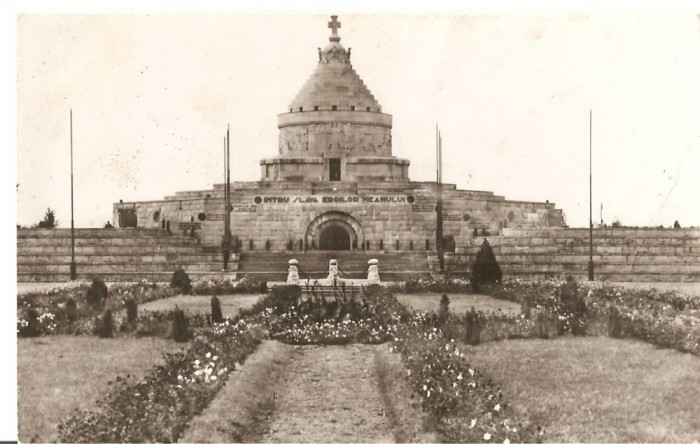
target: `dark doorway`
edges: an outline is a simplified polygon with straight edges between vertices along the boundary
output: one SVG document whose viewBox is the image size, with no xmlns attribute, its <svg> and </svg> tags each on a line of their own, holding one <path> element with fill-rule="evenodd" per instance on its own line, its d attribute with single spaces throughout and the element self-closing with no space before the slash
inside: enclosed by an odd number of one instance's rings
<svg viewBox="0 0 700 444">
<path fill-rule="evenodd" d="M 331 226 L 322 231 L 320 238 L 319 250 L 349 250 L 351 245 L 350 236 L 346 230 L 337 226 Z"/>
<path fill-rule="evenodd" d="M 329 159 L 329 181 L 341 181 L 341 159 L 335 159 Z"/>
</svg>

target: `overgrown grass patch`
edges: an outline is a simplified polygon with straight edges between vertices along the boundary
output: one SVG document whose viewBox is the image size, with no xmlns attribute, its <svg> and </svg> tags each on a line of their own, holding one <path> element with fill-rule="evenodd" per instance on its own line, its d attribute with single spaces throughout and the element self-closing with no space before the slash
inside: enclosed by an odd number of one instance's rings
<svg viewBox="0 0 700 444">
<path fill-rule="evenodd" d="M 449 307 L 450 312 L 461 315 L 467 312 L 473 307 L 478 311 L 491 312 L 501 311 L 507 314 L 511 314 L 515 315 L 520 313 L 520 305 L 514 302 L 494 298 L 489 296 L 469 294 L 447 294 L 450 301 Z M 402 303 L 414 309 L 426 312 L 438 310 L 442 295 L 438 293 L 419 293 L 415 294 L 401 294 L 397 296 L 398 300 Z"/>
<path fill-rule="evenodd" d="M 205 296 L 179 295 L 174 297 L 153 301 L 142 305 L 138 308 L 144 312 L 153 311 L 167 311 L 175 309 L 176 306 L 191 314 L 211 314 L 211 296 Z M 230 295 L 218 296 L 221 306 L 222 312 L 225 317 L 233 317 L 238 314 L 240 309 L 249 309 L 264 295 L 258 294 L 242 294 L 240 295 Z"/>
<path fill-rule="evenodd" d="M 110 387 L 106 384 L 116 377 L 129 374 L 139 377 L 161 361 L 163 352 L 175 352 L 181 349 L 180 345 L 168 340 L 150 338 L 138 339 L 132 338 L 104 339 L 88 336 L 59 336 L 18 339 L 18 398 L 19 440 L 25 442 L 32 440 L 44 442 L 57 441 L 57 423 L 77 408 L 90 408 Z"/>
<path fill-rule="evenodd" d="M 245 362 L 235 378 L 231 379 L 214 400 L 201 414 L 194 419 L 180 441 L 185 442 L 257 442 L 264 431 L 266 410 L 272 407 L 274 391 L 277 387 L 277 382 L 283 374 L 292 357 L 294 347 L 274 341 L 264 341 L 258 348 Z"/>
<path fill-rule="evenodd" d="M 484 373 L 492 377 L 506 392 L 513 408 L 545 428 L 547 441 L 562 442 L 692 442 L 700 437 L 700 359 L 695 356 L 653 346 L 639 341 L 604 338 L 561 338 L 554 340 L 518 340 L 489 343 L 464 350 L 471 362 Z"/>
</svg>

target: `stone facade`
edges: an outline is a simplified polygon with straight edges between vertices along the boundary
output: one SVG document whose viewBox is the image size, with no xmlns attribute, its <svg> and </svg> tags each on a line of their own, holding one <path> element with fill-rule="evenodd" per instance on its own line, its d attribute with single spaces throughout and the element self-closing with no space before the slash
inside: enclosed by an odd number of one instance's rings
<svg viewBox="0 0 700 444">
<path fill-rule="evenodd" d="M 242 251 L 307 251 L 311 249 L 334 249 L 400 251 L 430 251 L 436 248 L 436 183 L 410 181 L 408 174 L 409 161 L 392 155 L 392 116 L 382 112 L 382 108 L 352 67 L 350 51 L 341 46 L 337 30 L 339 24 L 334 16 L 328 26 L 333 30 L 325 49 L 319 48 L 317 68 L 290 105 L 287 112 L 278 116 L 279 142 L 277 157 L 261 160 L 261 180 L 254 182 L 236 182 L 232 184 L 231 231 Z M 550 203 L 509 201 L 490 192 L 461 190 L 450 184 L 443 184 L 443 232 L 448 244 L 458 247 L 469 243 L 475 235 L 492 234 L 506 227 L 521 228 L 560 227 L 564 225 L 563 213 Z M 223 238 L 225 212 L 223 184 L 208 190 L 177 193 L 160 201 L 120 203 L 114 205 L 114 223 L 116 227 L 133 226 L 135 220 L 137 227 L 168 229 L 197 238 L 203 245 L 220 246 Z"/>
</svg>

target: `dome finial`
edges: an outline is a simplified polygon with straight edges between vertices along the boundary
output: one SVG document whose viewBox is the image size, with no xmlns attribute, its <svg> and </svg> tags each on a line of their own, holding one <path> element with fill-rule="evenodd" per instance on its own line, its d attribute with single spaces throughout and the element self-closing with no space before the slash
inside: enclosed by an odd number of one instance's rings
<svg viewBox="0 0 700 444">
<path fill-rule="evenodd" d="M 332 35 L 328 38 L 332 42 L 339 42 L 340 38 L 337 32 L 338 29 L 341 28 L 341 23 L 337 21 L 337 15 L 332 15 L 331 20 L 328 24 L 328 29 L 329 27 L 332 31 Z"/>
</svg>

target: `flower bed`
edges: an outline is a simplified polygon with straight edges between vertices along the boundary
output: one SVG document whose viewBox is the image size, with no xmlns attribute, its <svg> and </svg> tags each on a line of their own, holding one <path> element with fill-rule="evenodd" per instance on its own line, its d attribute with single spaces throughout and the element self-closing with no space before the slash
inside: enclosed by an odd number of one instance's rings
<svg viewBox="0 0 700 444">
<path fill-rule="evenodd" d="M 122 325 L 125 321 L 125 316 L 122 312 L 127 300 L 131 299 L 140 304 L 163 298 L 172 297 L 177 291 L 169 287 L 144 281 L 138 283 L 120 284 L 114 284 L 109 288 L 103 305 L 99 307 L 94 307 L 87 303 L 86 295 L 91 285 L 86 281 L 76 281 L 44 291 L 39 291 L 18 295 L 17 304 L 17 332 L 19 337 L 40 336 L 51 334 L 93 334 L 95 330 L 96 316 L 105 309 L 111 309 L 115 314 L 115 325 Z"/>
<path fill-rule="evenodd" d="M 190 420 L 202 411 L 225 384 L 231 372 L 235 371 L 260 342 L 263 335 L 259 329 L 253 328 L 244 322 L 223 325 L 195 339 L 187 352 L 167 355 L 165 364 L 157 367 L 143 379 L 135 381 L 131 378 L 116 378 L 115 386 L 105 399 L 99 402 L 96 411 L 78 411 L 59 425 L 59 435 L 62 442 L 176 442 L 186 428 Z"/>
<path fill-rule="evenodd" d="M 510 408 L 499 387 L 469 364 L 467 356 L 456 341 L 446 339 L 441 330 L 435 327 L 427 327 L 419 318 L 411 324 L 402 326 L 394 339 L 395 343 L 393 350 L 400 352 L 407 371 L 407 376 L 414 390 L 421 397 L 423 409 L 431 415 L 442 442 L 535 442 L 542 439 L 543 430 L 530 422 L 517 417 Z"/>
<path fill-rule="evenodd" d="M 505 282 L 499 286 L 488 286 L 483 289 L 491 296 L 525 304 L 537 311 L 544 312 L 549 319 L 568 324 L 562 331 L 569 331 L 577 321 L 588 325 L 587 334 L 610 334 L 615 337 L 629 337 L 642 340 L 663 347 L 700 355 L 700 299 L 670 291 L 660 291 L 653 289 L 630 289 L 612 285 L 586 282 L 578 285 L 579 292 L 584 295 L 587 315 L 585 319 L 567 318 L 565 313 L 561 313 L 559 299 L 564 282 L 553 280 L 531 282 L 517 280 Z"/>
<path fill-rule="evenodd" d="M 393 292 L 409 294 L 420 293 L 465 293 L 469 294 L 474 292 L 471 285 L 467 280 L 457 278 L 453 279 L 446 278 L 435 280 L 431 278 L 427 279 L 413 279 L 403 282 L 394 283 L 386 287 Z"/>
<path fill-rule="evenodd" d="M 260 293 L 262 283 L 252 278 L 244 277 L 238 281 L 234 281 L 226 279 L 220 280 L 209 280 L 201 279 L 193 281 L 192 290 L 192 294 L 197 295 L 217 295 L 244 294 L 251 294 Z"/>
</svg>

